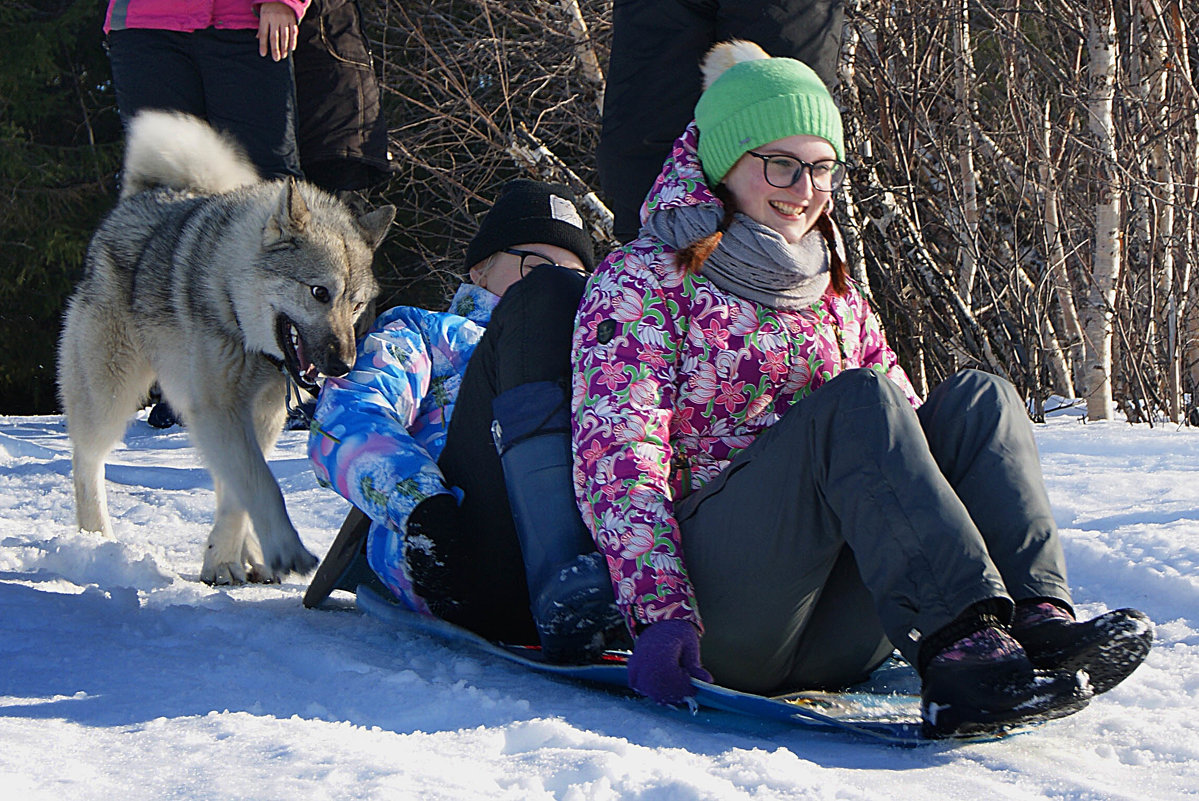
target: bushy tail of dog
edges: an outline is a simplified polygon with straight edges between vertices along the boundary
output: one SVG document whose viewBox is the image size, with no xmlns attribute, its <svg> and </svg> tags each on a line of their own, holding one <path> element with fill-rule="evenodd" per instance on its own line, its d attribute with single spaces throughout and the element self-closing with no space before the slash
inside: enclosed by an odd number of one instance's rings
<svg viewBox="0 0 1199 801">
<path fill-rule="evenodd" d="M 165 187 L 191 190 L 206 194 L 222 193 L 260 180 L 258 173 L 241 148 L 200 119 L 184 113 L 149 110 L 138 113 L 129 125 L 123 173 L 122 199 L 154 187 Z"/>
</svg>

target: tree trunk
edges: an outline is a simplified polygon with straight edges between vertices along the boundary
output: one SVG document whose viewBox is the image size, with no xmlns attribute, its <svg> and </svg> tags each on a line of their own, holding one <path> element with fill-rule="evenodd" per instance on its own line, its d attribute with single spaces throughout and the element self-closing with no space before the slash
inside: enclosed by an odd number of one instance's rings
<svg viewBox="0 0 1199 801">
<path fill-rule="evenodd" d="M 844 235 L 851 276 L 858 282 L 864 296 L 873 303 L 871 287 L 865 264 L 861 233 L 862 217 L 857 205 L 857 191 L 852 179 L 844 183 L 839 195 L 843 213 L 837 215 Z M 861 32 L 856 25 L 847 25 L 844 31 L 839 68 L 838 94 L 845 96 L 843 106 L 851 108 L 860 106 L 856 82 L 857 47 Z M 870 137 L 863 135 L 861 123 L 856 118 L 846 115 L 847 140 L 857 151 L 855 162 L 868 165 L 872 160 Z M 856 8 L 857 3 L 850 3 Z"/>
<path fill-rule="evenodd" d="M 1150 221 L 1152 225 L 1151 260 L 1156 266 L 1156 286 L 1159 303 L 1153 312 L 1163 323 L 1165 338 L 1159 355 L 1163 366 L 1166 410 L 1170 420 L 1176 423 L 1182 419 L 1181 359 L 1178 344 L 1178 281 L 1175 271 L 1175 215 L 1176 191 L 1170 143 L 1166 133 L 1175 117 L 1169 92 L 1170 34 L 1172 25 L 1163 16 L 1157 0 L 1142 0 L 1141 11 L 1145 22 L 1146 40 L 1144 48 L 1146 66 L 1144 86 L 1151 141 L 1148 147 Z"/>
<path fill-rule="evenodd" d="M 1068 365 L 1063 365 L 1055 391 L 1067 398 L 1073 398 L 1080 387 L 1076 387 L 1074 377 L 1085 354 L 1084 338 L 1071 284 L 1066 269 L 1066 257 L 1060 229 L 1058 196 L 1051 144 L 1050 103 L 1046 101 L 1041 134 L 1042 158 L 1039 169 L 1043 201 L 1043 215 L 1047 253 L 1048 277 L 1057 300 L 1064 328 L 1062 332 L 1066 342 L 1059 344 L 1058 353 L 1065 349 L 1059 345 L 1065 343 L 1070 355 Z"/>
<path fill-rule="evenodd" d="M 955 77 L 958 125 L 957 129 L 958 159 L 961 183 L 960 215 L 961 219 L 959 258 L 957 282 L 959 294 L 968 308 L 972 306 L 972 293 L 977 263 L 979 214 L 978 205 L 977 178 L 974 161 L 973 121 L 974 117 L 972 103 L 975 72 L 970 34 L 969 0 L 954 0 L 953 27 L 953 40 L 955 56 Z"/>
<path fill-rule="evenodd" d="M 1121 208 L 1122 202 L 1113 117 L 1113 105 L 1117 55 L 1115 12 L 1112 0 L 1102 0 L 1093 5 L 1088 14 L 1088 50 L 1090 58 L 1089 126 L 1095 146 L 1098 202 L 1095 211 L 1091 280 L 1083 323 L 1087 345 L 1086 368 L 1087 380 L 1086 403 L 1088 420 L 1111 420 L 1114 416 L 1112 385 L 1112 338 L 1116 285 L 1120 275 L 1122 254 Z"/>
<path fill-rule="evenodd" d="M 559 0 L 567 19 L 569 31 L 576 41 L 575 49 L 581 70 L 585 77 L 599 88 L 595 100 L 597 109 L 602 115 L 604 92 L 606 81 L 592 42 L 589 29 L 579 4 L 578 0 Z"/>
</svg>

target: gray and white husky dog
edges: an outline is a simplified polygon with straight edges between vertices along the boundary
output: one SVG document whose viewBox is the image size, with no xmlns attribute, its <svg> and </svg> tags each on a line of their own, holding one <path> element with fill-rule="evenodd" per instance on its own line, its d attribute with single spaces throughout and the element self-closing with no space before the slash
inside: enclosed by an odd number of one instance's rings
<svg viewBox="0 0 1199 801">
<path fill-rule="evenodd" d="M 215 518 L 204 555 L 201 580 L 214 584 L 279 581 L 288 571 L 309 572 L 318 561 L 301 543 L 264 456 L 281 432 L 286 414 L 286 371 L 301 387 L 314 392 L 318 373 L 336 377 L 347 373 L 355 355 L 354 322 L 379 291 L 370 263 L 396 213 L 390 205 L 356 217 L 343 202 L 302 181 L 262 181 L 239 148 L 200 120 L 183 114 L 153 111 L 140 114 L 130 124 L 120 200 L 94 233 L 87 254 L 84 277 L 69 302 L 59 346 L 58 385 L 73 448 L 73 474 L 78 526 L 112 536 L 104 486 L 104 461 L 155 380 L 185 423 L 212 476 L 216 499 Z"/>
</svg>

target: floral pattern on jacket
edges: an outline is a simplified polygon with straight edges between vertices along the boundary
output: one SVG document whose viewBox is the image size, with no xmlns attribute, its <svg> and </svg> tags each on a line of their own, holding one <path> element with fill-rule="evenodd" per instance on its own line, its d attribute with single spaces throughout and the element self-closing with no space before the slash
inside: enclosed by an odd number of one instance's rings
<svg viewBox="0 0 1199 801">
<path fill-rule="evenodd" d="M 386 585 L 412 608 L 428 611 L 412 590 L 402 553 L 403 537 L 409 515 L 418 502 L 436 494 L 461 493 L 447 485 L 438 464 L 463 374 L 499 298 L 472 284 L 460 286 L 446 314 L 413 307 L 395 307 L 381 314 L 369 332 L 359 341 L 355 363 L 347 375 L 326 380 L 317 404 L 307 450 L 319 483 L 333 489 L 372 519 L 367 548 L 368 563 Z"/>
<path fill-rule="evenodd" d="M 675 251 L 643 230 L 642 237 L 611 253 L 591 277 L 577 316 L 573 345 L 572 399 L 576 494 L 583 515 L 610 567 L 618 602 L 631 629 L 665 619 L 687 619 L 703 627 L 682 555 L 679 529 L 673 511 L 674 501 L 704 486 L 785 412 L 845 369 L 864 367 L 884 373 L 902 389 L 914 407 L 921 403 L 887 342 L 869 304 L 853 286 L 843 297 L 830 292 L 812 306 L 798 311 L 784 311 L 738 297 L 717 287 L 702 275 L 688 276 L 676 267 Z M 694 124 L 679 138 L 643 209 L 643 216 L 679 205 L 720 204 L 705 184 L 696 150 L 697 136 Z"/>
</svg>

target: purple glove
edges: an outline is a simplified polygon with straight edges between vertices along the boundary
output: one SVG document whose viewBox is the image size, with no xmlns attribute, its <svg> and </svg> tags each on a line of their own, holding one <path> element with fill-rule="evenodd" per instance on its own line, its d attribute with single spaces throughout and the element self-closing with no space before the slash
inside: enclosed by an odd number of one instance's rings
<svg viewBox="0 0 1199 801">
<path fill-rule="evenodd" d="M 649 625 L 636 639 L 633 652 L 628 661 L 628 683 L 631 688 L 661 704 L 677 704 L 696 693 L 690 682 L 693 677 L 711 683 L 713 676 L 700 665 L 699 635 L 695 626 L 686 620 L 668 620 Z"/>
</svg>

